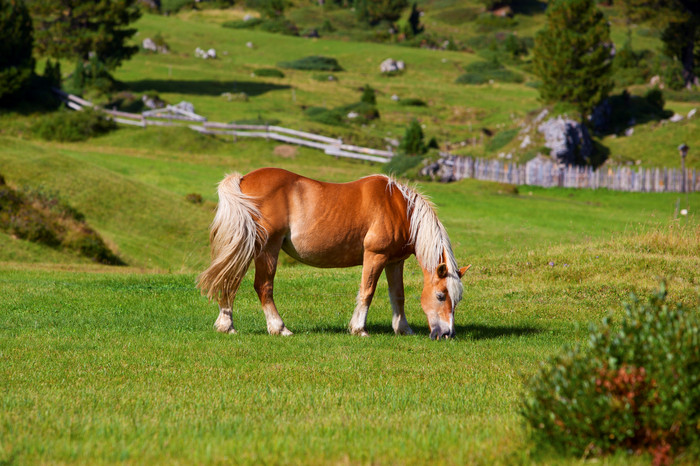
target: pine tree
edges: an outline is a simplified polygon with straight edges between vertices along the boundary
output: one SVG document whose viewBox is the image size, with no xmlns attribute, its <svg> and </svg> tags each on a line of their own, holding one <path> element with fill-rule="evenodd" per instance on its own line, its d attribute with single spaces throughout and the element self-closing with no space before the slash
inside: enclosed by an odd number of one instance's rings
<svg viewBox="0 0 700 466">
<path fill-rule="evenodd" d="M 0 0 L 0 101 L 7 101 L 18 98 L 30 82 L 34 73 L 35 62 L 32 56 L 33 38 L 33 32 L 32 23 L 27 8 L 22 0 Z"/>
<path fill-rule="evenodd" d="M 650 21 L 658 29 L 662 31 L 662 40 L 664 44 L 664 53 L 680 62 L 684 68 L 682 74 L 687 89 L 698 83 L 695 68 L 700 58 L 695 55 L 700 47 L 700 1 L 696 0 L 620 0 L 624 12 L 630 22 Z"/>
<path fill-rule="evenodd" d="M 406 155 L 423 155 L 427 150 L 424 140 L 424 135 L 420 123 L 414 118 L 406 129 L 404 137 L 400 143 L 399 150 Z"/>
<path fill-rule="evenodd" d="M 29 6 L 34 20 L 36 47 L 40 53 L 56 58 L 66 58 L 87 62 L 93 55 L 110 70 L 116 69 L 123 61 L 128 59 L 139 50 L 137 46 L 129 46 L 125 43 L 136 33 L 136 29 L 127 27 L 141 16 L 136 0 L 31 0 Z"/>
<path fill-rule="evenodd" d="M 408 0 L 354 0 L 354 6 L 358 21 L 367 22 L 373 25 L 377 24 L 382 21 L 394 22 L 400 18 L 403 11 L 408 5 Z"/>
<path fill-rule="evenodd" d="M 547 8 L 547 25 L 535 36 L 534 57 L 533 61 L 535 74 L 541 78 L 540 97 L 546 102 L 564 101 L 574 105 L 578 111 L 582 121 L 613 87 L 610 75 L 612 60 L 611 52 L 612 44 L 609 32 L 609 26 L 603 15 L 596 7 L 594 0 L 556 0 Z"/>
</svg>

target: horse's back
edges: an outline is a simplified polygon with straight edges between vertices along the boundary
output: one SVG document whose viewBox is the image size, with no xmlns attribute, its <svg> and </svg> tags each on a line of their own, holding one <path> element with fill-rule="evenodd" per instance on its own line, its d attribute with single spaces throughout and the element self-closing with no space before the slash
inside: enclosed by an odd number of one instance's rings
<svg viewBox="0 0 700 466">
<path fill-rule="evenodd" d="M 395 250 L 405 250 L 404 246 L 408 239 L 408 230 L 405 201 L 398 189 L 390 189 L 388 178 L 381 175 L 371 176 L 347 183 L 328 183 L 315 180 L 281 169 L 273 168 L 263 168 L 245 175 L 241 180 L 241 190 L 247 195 L 255 198 L 260 210 L 264 226 L 273 235 L 278 234 L 283 236 L 283 248 L 295 258 L 312 265 L 327 267 L 360 265 L 365 249 L 391 250 L 392 255 L 396 254 Z"/>
</svg>

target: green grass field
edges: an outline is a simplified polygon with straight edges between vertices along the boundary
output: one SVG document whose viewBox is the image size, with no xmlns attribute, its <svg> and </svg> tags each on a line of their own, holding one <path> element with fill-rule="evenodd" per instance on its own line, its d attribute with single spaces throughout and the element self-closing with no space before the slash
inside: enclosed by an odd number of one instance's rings
<svg viewBox="0 0 700 466">
<path fill-rule="evenodd" d="M 370 339 L 355 338 L 347 333 L 361 269 L 318 270 L 284 259 L 277 278 L 276 299 L 284 320 L 296 334 L 288 339 L 269 336 L 248 274 L 237 301 L 234 317 L 239 336 L 219 335 L 211 329 L 218 310 L 194 289 L 195 275 L 207 264 L 207 226 L 212 217 L 215 183 L 228 171 L 272 164 L 338 182 L 378 171 L 378 165 L 333 160 L 319 153 L 302 151 L 293 159 L 274 159 L 272 143 L 233 144 L 208 141 L 195 156 L 167 147 L 157 150 L 140 148 L 115 134 L 84 143 L 53 146 L 5 138 L 0 160 L 7 181 L 19 185 L 38 184 L 64 192 L 130 265 L 122 268 L 91 265 L 76 256 L 0 235 L 1 383 L 0 460 L 11 463 L 173 463 L 328 463 L 524 463 L 558 458 L 536 450 L 517 412 L 523 378 L 537 369 L 539 362 L 562 346 L 584 339 L 588 322 L 619 310 L 628 293 L 653 290 L 659 276 L 669 277 L 672 299 L 695 302 L 700 270 L 700 239 L 696 216 L 673 219 L 678 196 L 546 189 L 466 181 L 448 185 L 429 184 L 420 186 L 433 200 L 452 238 L 459 264 L 474 264 L 465 278 L 465 297 L 456 315 L 457 340 L 439 343 L 429 340 L 427 325 L 419 304 L 422 275 L 414 259 L 406 266 L 407 316 L 417 335 L 399 338 L 392 334 L 386 285 L 383 279 L 369 314 Z M 165 129 L 161 137 L 175 145 L 199 143 Z M 188 192 L 202 192 L 208 201 L 197 207 L 183 200 Z M 687 199 L 694 213 L 700 200 L 695 193 Z"/>
<path fill-rule="evenodd" d="M 0 173 L 10 185 L 58 191 L 128 265 L 120 268 L 98 265 L 70 251 L 46 247 L 0 232 L 0 464 L 331 464 L 580 464 L 534 444 L 519 412 L 524 380 L 561 347 L 586 340 L 588 324 L 610 314 L 620 317 L 622 302 L 633 292 L 646 295 L 666 277 L 671 301 L 697 304 L 700 287 L 700 194 L 681 195 L 520 187 L 467 180 L 452 184 L 422 183 L 417 187 L 432 199 L 449 233 L 459 265 L 473 264 L 464 279 L 465 293 L 456 315 L 456 340 L 432 342 L 420 303 L 422 274 L 414 258 L 406 262 L 407 318 L 416 334 L 405 338 L 393 335 L 386 281 L 382 278 L 368 316 L 369 339 L 347 333 L 359 284 L 360 268 L 315 270 L 283 256 L 276 280 L 276 303 L 294 337 L 269 337 L 249 272 L 236 299 L 233 319 L 239 335 L 220 335 L 211 328 L 219 310 L 196 291 L 195 278 L 208 264 L 208 228 L 216 201 L 215 186 L 226 173 L 273 165 L 326 181 L 343 182 L 381 171 L 381 165 L 333 158 L 304 147 L 280 156 L 276 144 L 261 140 L 229 141 L 175 128 L 126 128 L 80 143 L 49 143 L 33 138 L 30 128 L 37 114 L 0 114 Z M 478 136 L 483 126 L 507 131 L 540 108 L 536 90 L 523 84 L 454 85 L 463 65 L 481 59 L 477 54 L 418 49 L 332 39 L 314 40 L 219 27 L 223 21 L 243 18 L 243 10 L 202 10 L 166 17 L 147 14 L 138 22 L 138 41 L 160 32 L 173 48 L 171 56 L 138 54 L 116 73 L 132 92 L 155 91 L 172 103 L 187 100 L 212 121 L 277 118 L 281 124 L 369 144 L 402 135 L 405 123 L 416 115 L 426 126 L 426 135 L 453 141 Z M 630 137 L 604 139 L 615 162 L 641 161 L 644 166 L 674 166 L 680 138 L 692 147 L 687 164 L 699 168 L 697 119 L 673 125 L 646 123 Z M 377 88 L 381 121 L 365 127 L 341 128 L 314 123 L 303 116 L 302 105 L 335 107 L 356 101 L 365 82 Z M 335 56 L 345 68 L 337 82 L 318 82 L 308 72 L 285 70 L 286 78 L 258 78 L 250 75 L 256 69 L 312 54 Z M 424 1 L 426 25 L 449 29 L 462 41 L 479 33 L 457 24 L 474 2 L 461 7 L 450 0 Z M 408 72 L 395 78 L 379 77 L 378 64 L 388 56 L 408 61 Z M 309 6 L 295 10 L 295 22 L 312 24 L 324 18 Z M 427 101 L 427 108 L 401 106 L 389 98 L 394 93 Z M 531 36 L 543 18 L 516 14 L 521 29 Z M 206 61 L 192 57 L 195 47 L 218 47 L 219 60 Z M 610 464 L 649 464 L 649 458 L 621 456 L 603 459 Z M 228 101 L 223 92 L 248 92 L 249 101 Z M 667 106 L 687 113 L 694 103 L 667 102 Z M 486 141 L 468 153 L 489 156 Z M 187 194 L 202 194 L 203 204 L 187 202 Z M 342 11 L 328 13 L 333 21 L 344 21 Z M 678 462 L 693 464 L 698 458 L 683 455 Z"/>
</svg>

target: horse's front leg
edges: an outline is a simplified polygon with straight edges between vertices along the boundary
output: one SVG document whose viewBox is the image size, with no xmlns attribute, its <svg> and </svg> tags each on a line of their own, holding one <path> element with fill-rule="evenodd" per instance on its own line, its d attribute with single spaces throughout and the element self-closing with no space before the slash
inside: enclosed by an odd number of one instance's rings
<svg viewBox="0 0 700 466">
<path fill-rule="evenodd" d="M 368 310 L 375 292 L 378 280 L 386 263 L 386 259 L 384 256 L 367 251 L 365 251 L 363 259 L 362 277 L 357 298 L 357 303 L 351 320 L 349 324 L 349 329 L 352 334 L 363 336 L 369 336 L 365 328 Z"/>
<path fill-rule="evenodd" d="M 287 336 L 292 335 L 292 332 L 286 328 L 282 319 L 279 314 L 273 299 L 274 276 L 275 276 L 279 252 L 281 248 L 281 239 L 276 241 L 269 240 L 262 252 L 255 258 L 255 274 L 254 287 L 260 300 L 267 323 L 268 332 L 272 335 L 282 335 Z"/>
<path fill-rule="evenodd" d="M 405 297 L 404 292 L 403 273 L 404 261 L 386 265 L 386 274 L 388 285 L 391 304 L 393 313 L 392 320 L 392 327 L 397 335 L 412 335 L 413 332 L 408 323 L 405 315 L 404 308 Z"/>
</svg>

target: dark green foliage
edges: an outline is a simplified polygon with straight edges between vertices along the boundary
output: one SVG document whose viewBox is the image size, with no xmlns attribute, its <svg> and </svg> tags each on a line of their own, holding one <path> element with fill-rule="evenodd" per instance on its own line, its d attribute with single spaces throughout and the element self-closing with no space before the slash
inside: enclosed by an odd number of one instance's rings
<svg viewBox="0 0 700 466">
<path fill-rule="evenodd" d="M 509 6 L 513 3 L 513 0 L 479 0 L 479 2 L 483 4 L 486 9 L 490 11 L 495 10 L 502 7 Z"/>
<path fill-rule="evenodd" d="M 331 109 L 319 107 L 311 107 L 305 110 L 306 116 L 312 120 L 320 123 L 337 126 L 343 125 L 348 123 L 363 124 L 380 117 L 378 110 L 375 106 L 364 102 L 359 102 Z"/>
<path fill-rule="evenodd" d="M 406 106 L 427 106 L 427 103 L 420 99 L 416 98 L 405 98 L 407 99 L 402 99 L 398 101 L 399 105 Z"/>
<path fill-rule="evenodd" d="M 137 29 L 128 26 L 140 17 L 141 13 L 136 0 L 105 1 L 101 0 L 33 0 L 29 5 L 34 22 L 36 46 L 40 53 L 53 57 L 87 61 L 93 56 L 110 71 L 116 69 L 123 61 L 128 59 L 138 51 L 138 46 L 127 45 Z"/>
<path fill-rule="evenodd" d="M 609 24 L 603 15 L 596 7 L 594 0 L 556 0 L 547 8 L 547 22 L 544 28 L 537 33 L 535 41 L 533 65 L 535 74 L 542 80 L 542 85 L 539 89 L 541 98 L 546 102 L 566 102 L 575 106 L 583 120 L 613 87 L 610 75 L 612 61 L 610 52 L 612 44 L 609 33 Z"/>
<path fill-rule="evenodd" d="M 62 247 L 74 250 L 80 254 L 97 262 L 113 265 L 124 265 L 123 261 L 110 250 L 99 235 L 85 224 L 85 216 L 63 200 L 57 192 L 40 189 L 32 189 L 16 190 L 3 183 L 0 187 L 0 230 L 5 231 L 19 238 L 57 248 Z"/>
<path fill-rule="evenodd" d="M 521 83 L 524 79 L 520 74 L 507 69 L 497 61 L 480 61 L 469 64 L 465 68 L 466 72 L 457 78 L 456 83 L 461 84 L 483 84 L 492 80 L 502 82 Z"/>
<path fill-rule="evenodd" d="M 320 56 L 308 56 L 297 60 L 289 62 L 282 62 L 278 63 L 279 67 L 292 69 L 305 70 L 330 71 L 342 71 L 343 69 L 339 64 L 335 58 Z"/>
<path fill-rule="evenodd" d="M 399 19 L 403 11 L 408 5 L 408 0 L 354 0 L 354 7 L 358 21 L 375 25 L 383 21 L 389 22 L 393 22 Z"/>
<path fill-rule="evenodd" d="M 22 0 L 0 0 L 0 103 L 20 100 L 31 81 L 34 73 L 35 62 L 32 56 L 33 38 L 33 29 L 28 10 Z"/>
<path fill-rule="evenodd" d="M 257 10 L 264 16 L 268 18 L 279 18 L 284 16 L 284 11 L 286 8 L 287 4 L 286 0 L 247 0 L 246 3 L 248 6 L 253 8 Z"/>
<path fill-rule="evenodd" d="M 416 2 L 413 2 L 411 8 L 411 12 L 408 19 L 408 24 L 410 27 L 411 36 L 415 36 L 422 33 L 424 30 L 424 26 L 420 24 L 420 10 L 418 10 Z"/>
<path fill-rule="evenodd" d="M 376 94 L 374 89 L 367 84 L 363 87 L 363 92 L 360 101 L 367 104 L 372 105 L 376 105 Z"/>
<path fill-rule="evenodd" d="M 522 412 L 539 440 L 578 456 L 598 456 L 616 451 L 653 453 L 655 464 L 665 464 L 682 449 L 700 441 L 700 308 L 667 304 L 666 289 L 663 282 L 659 291 L 643 303 L 634 294 L 626 306 L 622 324 L 614 326 L 607 317 L 600 325 L 591 325 L 589 338 L 582 347 L 568 348 L 561 354 L 550 358 L 527 383 Z"/>
<path fill-rule="evenodd" d="M 281 78 L 285 77 L 283 72 L 275 68 L 261 68 L 254 71 L 255 76 L 262 77 L 270 77 Z"/>
<path fill-rule="evenodd" d="M 89 109 L 85 109 L 82 111 L 70 111 L 64 110 L 47 115 L 38 120 L 32 127 L 32 132 L 37 136 L 45 140 L 68 141 L 81 141 L 110 131 L 116 129 L 116 123 L 112 120 L 107 118 L 101 113 L 97 111 Z"/>
<path fill-rule="evenodd" d="M 221 24 L 224 27 L 236 29 L 242 29 L 253 28 L 261 24 L 264 20 L 261 18 L 253 18 L 246 21 L 243 20 L 227 21 Z"/>
<path fill-rule="evenodd" d="M 263 21 L 260 26 L 260 29 L 267 32 L 280 34 L 294 36 L 298 36 L 299 32 L 297 27 L 292 21 L 288 20 L 283 17 L 276 17 Z"/>
<path fill-rule="evenodd" d="M 644 98 L 649 106 L 656 110 L 656 111 L 660 113 L 663 111 L 665 105 L 665 101 L 662 90 L 655 88 L 650 90 L 645 94 Z"/>
<path fill-rule="evenodd" d="M 700 3 L 696 0 L 618 0 L 629 21 L 643 22 L 649 20 L 656 30 L 661 32 L 660 38 L 664 43 L 664 52 L 673 59 L 679 62 L 682 68 L 681 75 L 683 82 L 682 87 L 691 88 L 697 76 L 696 68 L 698 61 L 697 50 L 700 43 Z"/>
<path fill-rule="evenodd" d="M 42 75 L 46 82 L 49 86 L 61 89 L 61 73 L 60 64 L 58 61 L 52 62 L 49 58 L 46 62 L 44 70 L 43 75 Z"/>
<path fill-rule="evenodd" d="M 421 155 L 427 152 L 427 148 L 424 141 L 424 134 L 420 123 L 414 118 L 407 127 L 403 138 L 400 143 L 399 148 L 400 152 L 406 155 L 414 156 L 417 155 Z"/>
</svg>

